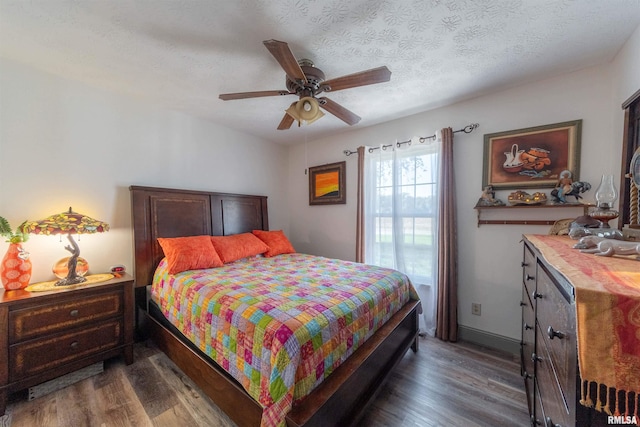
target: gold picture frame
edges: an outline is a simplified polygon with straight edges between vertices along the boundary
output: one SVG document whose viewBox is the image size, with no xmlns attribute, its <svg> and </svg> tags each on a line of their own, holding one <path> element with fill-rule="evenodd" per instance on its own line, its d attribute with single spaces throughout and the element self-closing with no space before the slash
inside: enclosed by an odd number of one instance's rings
<svg viewBox="0 0 640 427">
<path fill-rule="evenodd" d="M 495 189 L 512 189 L 554 187 L 562 171 L 569 170 L 574 181 L 579 181 L 579 167 L 582 120 L 571 121 L 489 134 L 484 134 L 483 187 L 491 186 Z"/>
<path fill-rule="evenodd" d="M 309 168 L 309 205 L 346 204 L 346 187 L 345 183 L 346 165 L 346 161 L 334 163 Z"/>
</svg>

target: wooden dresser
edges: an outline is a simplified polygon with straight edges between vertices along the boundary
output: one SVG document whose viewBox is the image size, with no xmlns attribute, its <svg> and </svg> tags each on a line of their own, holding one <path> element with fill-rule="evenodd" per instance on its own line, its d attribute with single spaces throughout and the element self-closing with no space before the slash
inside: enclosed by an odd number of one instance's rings
<svg viewBox="0 0 640 427">
<path fill-rule="evenodd" d="M 521 372 L 524 381 L 532 426 L 559 427 L 582 427 L 607 425 L 607 415 L 582 406 L 579 402 L 580 396 L 580 384 L 577 353 L 575 296 L 573 287 L 563 274 L 547 263 L 536 246 L 529 241 L 525 235 L 524 242 L 522 288 L 522 330 L 521 353 Z"/>
<path fill-rule="evenodd" d="M 4 414 L 9 393 L 30 387 L 117 355 L 123 355 L 127 364 L 133 363 L 133 331 L 134 325 L 133 278 L 128 275 L 101 283 L 89 285 L 74 289 L 46 292 L 6 291 L 0 293 L 0 327 L 2 331 L 0 338 L 0 415 Z"/>
</svg>

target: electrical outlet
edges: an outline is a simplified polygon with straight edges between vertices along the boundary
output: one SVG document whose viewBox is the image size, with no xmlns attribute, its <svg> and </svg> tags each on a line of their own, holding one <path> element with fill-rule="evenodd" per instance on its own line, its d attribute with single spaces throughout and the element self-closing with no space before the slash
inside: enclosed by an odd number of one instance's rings
<svg viewBox="0 0 640 427">
<path fill-rule="evenodd" d="M 479 303 L 472 303 L 472 308 L 471 313 L 474 315 L 480 316 L 481 314 L 481 304 Z"/>
</svg>

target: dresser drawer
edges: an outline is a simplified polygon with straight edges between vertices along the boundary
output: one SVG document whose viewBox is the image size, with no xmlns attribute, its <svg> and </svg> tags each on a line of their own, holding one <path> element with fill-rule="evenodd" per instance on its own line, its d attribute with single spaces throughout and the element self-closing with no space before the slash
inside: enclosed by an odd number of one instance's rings
<svg viewBox="0 0 640 427">
<path fill-rule="evenodd" d="M 535 387 L 535 399 L 534 412 L 530 412 L 531 426 L 534 427 L 541 426 L 545 426 L 544 422 L 545 418 L 544 409 L 542 405 L 542 399 L 540 395 L 540 388 L 537 379 L 535 381 L 536 386 Z"/>
<path fill-rule="evenodd" d="M 69 363 L 87 356 L 111 349 L 123 344 L 122 324 L 119 318 L 86 328 L 78 328 L 73 332 L 63 333 L 44 338 L 33 340 L 10 346 L 9 353 L 10 381 L 37 374 L 64 364 Z"/>
<path fill-rule="evenodd" d="M 576 365 L 577 355 L 575 331 L 575 307 L 563 295 L 544 269 L 540 267 L 537 274 L 537 285 L 540 296 L 537 300 L 537 319 L 540 330 L 541 339 L 548 350 L 557 380 L 561 387 L 563 397 L 566 402 L 570 402 L 575 398 L 576 378 Z"/>
<path fill-rule="evenodd" d="M 535 325 L 535 313 L 532 305 L 527 296 L 527 288 L 523 286 L 522 298 L 520 303 L 522 308 L 522 340 L 523 348 L 527 346 L 527 351 L 525 351 L 525 355 L 530 361 L 530 356 L 534 351 Z M 531 369 L 530 373 L 534 373 Z"/>
<path fill-rule="evenodd" d="M 523 282 L 529 302 L 533 306 L 533 302 L 531 295 L 535 291 L 536 259 L 535 255 L 531 251 L 527 245 L 524 245 L 524 252 L 522 265 L 523 269 Z"/>
<path fill-rule="evenodd" d="M 535 314 L 533 309 L 527 296 L 527 288 L 523 286 L 523 292 L 521 304 L 522 308 L 522 325 L 521 356 L 521 374 L 525 382 L 528 405 L 531 413 L 533 402 L 533 390 L 534 364 L 531 358 L 535 350 Z"/>
<path fill-rule="evenodd" d="M 123 312 L 123 294 L 120 290 L 81 298 L 70 299 L 63 301 L 11 311 L 9 315 L 9 343 L 14 343 L 28 339 L 46 335 L 49 336 L 57 332 L 83 324 L 98 321 L 112 317 L 121 316 Z"/>
<path fill-rule="evenodd" d="M 536 380 L 538 384 L 538 391 L 540 395 L 540 404 L 543 410 L 543 414 L 536 413 L 536 418 L 544 420 L 542 426 L 558 426 L 567 427 L 572 426 L 573 412 L 569 407 L 575 403 L 572 401 L 567 401 L 566 396 L 561 386 L 558 381 L 553 361 L 548 348 L 544 339 L 539 339 L 537 345 Z M 543 332 L 538 329 L 539 334 Z"/>
</svg>

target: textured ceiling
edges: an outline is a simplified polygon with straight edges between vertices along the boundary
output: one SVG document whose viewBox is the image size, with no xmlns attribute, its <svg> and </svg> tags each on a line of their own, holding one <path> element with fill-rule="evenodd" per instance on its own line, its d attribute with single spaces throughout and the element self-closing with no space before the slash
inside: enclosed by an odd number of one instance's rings
<svg viewBox="0 0 640 427">
<path fill-rule="evenodd" d="M 362 127 L 435 108 L 492 91 L 610 61 L 640 23 L 640 0 L 349 0 L 114 0 L 0 0 L 0 56 L 60 75 L 139 98 L 163 108 L 174 109 L 282 143 L 293 143 L 347 130 L 351 127 L 329 114 L 311 125 L 279 132 L 276 128 L 294 96 L 225 101 L 217 99 L 220 93 L 285 89 L 285 73 L 261 42 L 270 38 L 287 42 L 296 58 L 310 58 L 330 79 L 386 64 L 392 73 L 390 82 L 336 92 L 325 95 L 363 118 L 355 127 Z"/>
</svg>

